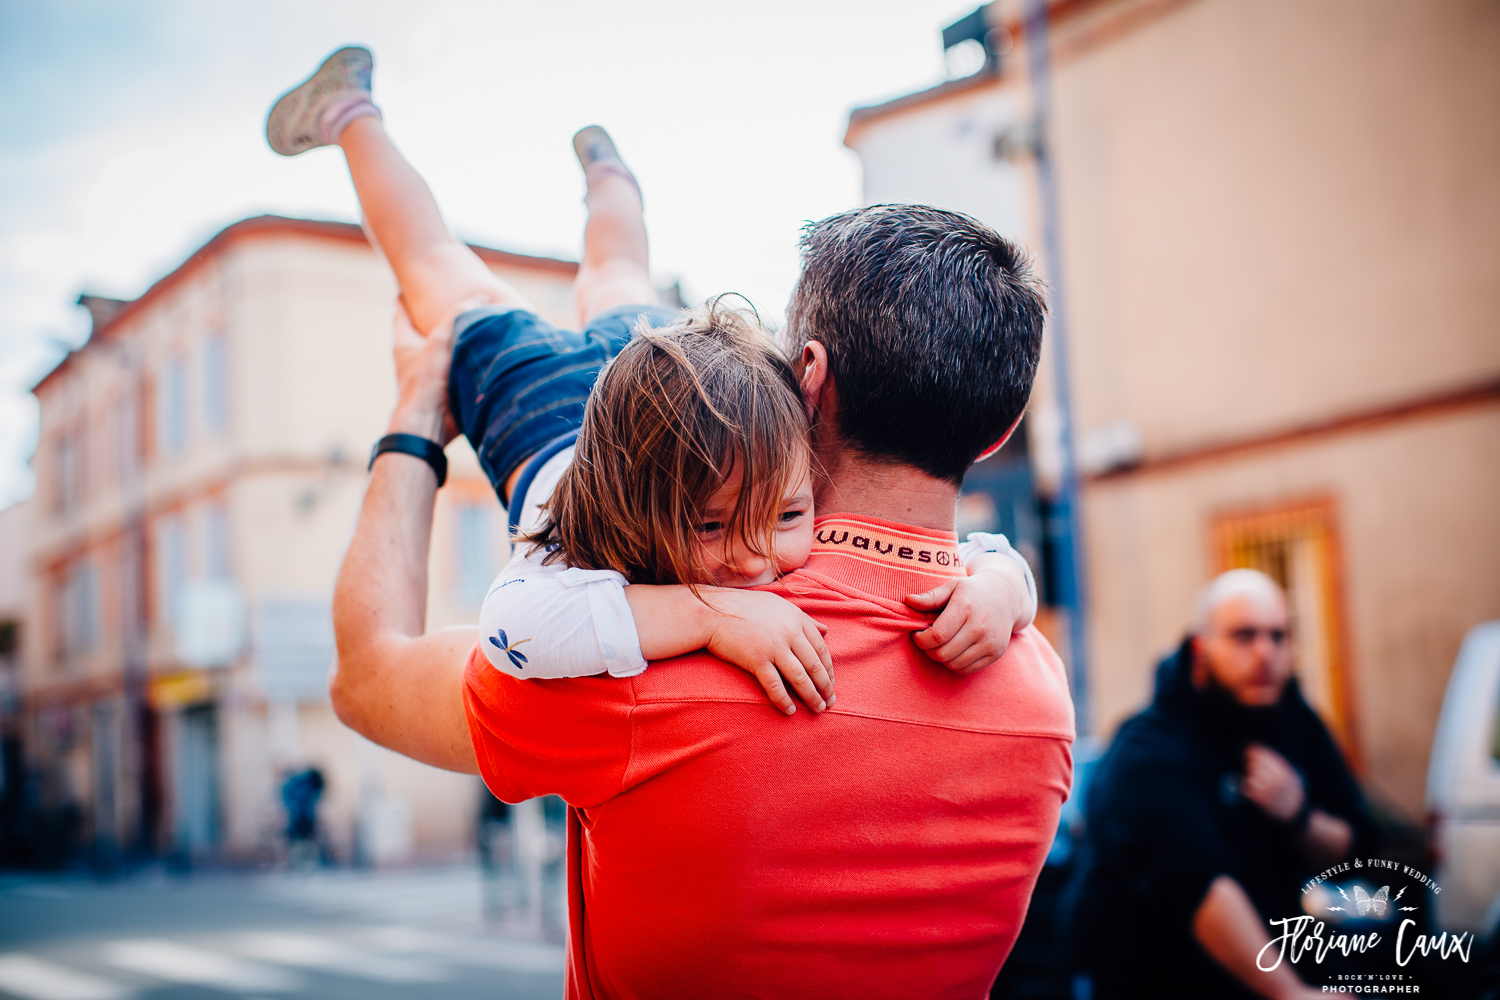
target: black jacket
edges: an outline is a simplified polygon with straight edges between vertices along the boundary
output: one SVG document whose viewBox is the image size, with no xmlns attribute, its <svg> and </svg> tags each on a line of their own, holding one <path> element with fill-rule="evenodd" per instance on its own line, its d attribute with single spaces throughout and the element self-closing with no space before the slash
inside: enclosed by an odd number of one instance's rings
<svg viewBox="0 0 1500 1000">
<path fill-rule="evenodd" d="M 1300 854 L 1295 835 L 1240 795 L 1245 745 L 1254 740 L 1275 749 L 1300 771 L 1312 806 L 1348 821 L 1355 832 L 1351 856 L 1367 856 L 1374 849 L 1375 827 L 1355 779 L 1327 731 L 1292 681 L 1275 707 L 1247 711 L 1226 696 L 1199 692 L 1191 684 L 1192 644 L 1187 640 L 1157 667 L 1155 696 L 1150 706 L 1124 723 L 1095 771 L 1086 794 L 1084 848 L 1067 903 L 1074 959 L 1094 976 L 1098 1000 L 1113 997 L 1251 997 L 1197 945 L 1190 923 L 1211 882 L 1222 873 L 1238 880 L 1265 919 L 1301 914 L 1300 887 L 1317 872 Z"/>
</svg>

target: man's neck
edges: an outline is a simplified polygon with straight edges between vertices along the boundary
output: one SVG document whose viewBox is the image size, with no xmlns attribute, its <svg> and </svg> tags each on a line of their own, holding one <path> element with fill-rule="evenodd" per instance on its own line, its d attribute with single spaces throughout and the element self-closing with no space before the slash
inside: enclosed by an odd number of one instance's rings
<svg viewBox="0 0 1500 1000">
<path fill-rule="evenodd" d="M 910 526 L 950 532 L 955 530 L 958 487 L 905 464 L 868 459 L 847 448 L 819 451 L 824 474 L 817 479 L 816 506 L 819 515 L 840 513 L 871 516 Z"/>
</svg>

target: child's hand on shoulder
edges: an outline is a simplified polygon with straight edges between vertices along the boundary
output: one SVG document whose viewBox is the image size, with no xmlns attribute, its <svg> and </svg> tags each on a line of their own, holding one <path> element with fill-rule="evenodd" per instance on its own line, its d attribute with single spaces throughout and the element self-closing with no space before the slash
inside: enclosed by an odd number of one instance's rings
<svg viewBox="0 0 1500 1000">
<path fill-rule="evenodd" d="M 832 659 L 822 636 L 825 628 L 790 602 L 777 595 L 761 591 L 715 588 L 705 596 L 716 614 L 706 650 L 757 677 L 773 704 L 790 716 L 797 709 L 787 689 L 788 684 L 815 713 L 834 703 Z"/>
<path fill-rule="evenodd" d="M 929 591 L 907 596 L 905 602 L 916 610 L 931 611 L 943 609 L 932 625 L 913 633 L 913 640 L 929 657 L 961 675 L 971 674 L 996 662 L 1006 652 L 1012 633 L 1029 624 L 1035 611 L 1024 574 L 1014 560 L 1004 555 L 986 558 L 972 567 L 970 575 L 957 578 Z"/>
</svg>

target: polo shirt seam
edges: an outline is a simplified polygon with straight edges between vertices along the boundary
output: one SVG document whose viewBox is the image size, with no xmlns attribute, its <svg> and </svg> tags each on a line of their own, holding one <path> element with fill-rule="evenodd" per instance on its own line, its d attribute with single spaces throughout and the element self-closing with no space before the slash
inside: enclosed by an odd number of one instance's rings
<svg viewBox="0 0 1500 1000">
<path fill-rule="evenodd" d="M 902 618 L 908 618 L 914 623 L 931 621 L 935 616 L 923 614 L 896 600 L 879 596 L 828 576 L 815 570 L 803 568 L 793 571 L 788 577 L 805 577 L 810 578 L 844 595 L 874 604 L 887 610 L 898 612 Z M 792 585 L 782 587 L 793 597 L 800 596 Z"/>
<path fill-rule="evenodd" d="M 1034 732 L 1026 732 L 1007 729 L 994 729 L 901 719 L 897 718 L 845 710 L 835 713 L 891 723 L 962 732 L 1050 740 L 1059 739 L 1070 741 L 1074 738 L 1071 734 L 1056 731 Z"/>
<path fill-rule="evenodd" d="M 626 790 L 629 777 L 633 763 L 636 746 L 637 729 L 635 717 L 636 712 L 641 705 L 637 690 L 637 677 L 633 676 L 629 678 L 631 699 L 632 703 L 627 716 L 629 735 L 626 760 L 621 774 L 619 794 L 623 795 Z"/>
<path fill-rule="evenodd" d="M 905 719 L 848 710 L 831 709 L 819 714 L 840 715 L 913 726 L 971 733 L 1044 739 L 1059 739 L 1071 741 L 1075 738 L 1072 734 L 1062 731 L 1027 732 L 1008 729 L 983 728 Z M 631 708 L 632 726 L 632 754 L 634 739 L 634 715 L 636 708 L 652 705 L 689 704 L 731 704 L 760 705 L 762 701 L 747 699 L 675 697 L 667 699 L 639 702 Z"/>
</svg>

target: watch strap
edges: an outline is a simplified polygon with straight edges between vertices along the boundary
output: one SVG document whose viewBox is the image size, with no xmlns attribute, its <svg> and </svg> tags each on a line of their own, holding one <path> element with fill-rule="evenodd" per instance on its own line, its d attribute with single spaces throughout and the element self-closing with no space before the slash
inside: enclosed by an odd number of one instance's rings
<svg viewBox="0 0 1500 1000">
<path fill-rule="evenodd" d="M 402 453 L 416 457 L 427 463 L 435 473 L 439 489 L 445 484 L 448 470 L 447 458 L 442 447 L 435 441 L 416 435 L 404 433 L 393 433 L 382 437 L 373 448 L 368 468 L 372 468 L 376 460 L 380 455 L 390 452 Z"/>
</svg>

